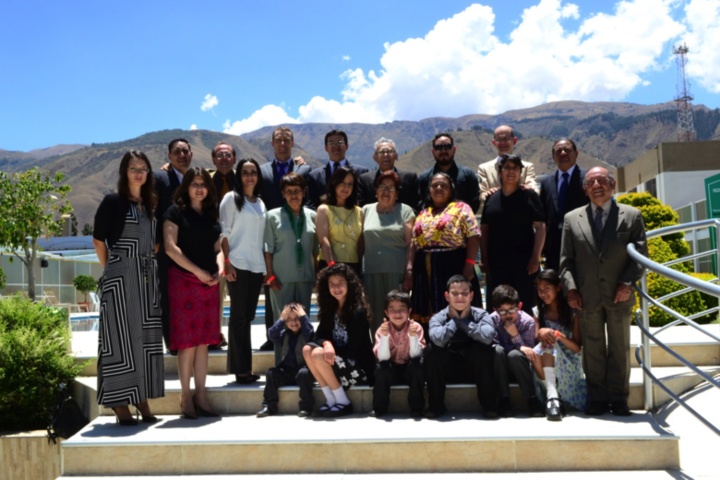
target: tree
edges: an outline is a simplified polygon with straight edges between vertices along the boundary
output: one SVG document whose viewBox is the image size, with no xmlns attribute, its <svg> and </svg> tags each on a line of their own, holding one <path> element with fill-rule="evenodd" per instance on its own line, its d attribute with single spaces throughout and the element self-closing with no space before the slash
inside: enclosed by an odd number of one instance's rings
<svg viewBox="0 0 720 480">
<path fill-rule="evenodd" d="M 33 266 L 36 262 L 38 249 L 37 240 L 41 237 L 49 237 L 62 231 L 61 215 L 72 212 L 72 207 L 66 198 L 72 187 L 62 184 L 64 175 L 58 172 L 53 175 L 41 172 L 37 167 L 25 172 L 12 173 L 0 172 L 0 244 L 10 248 L 26 267 L 28 274 L 28 295 L 30 299 L 35 300 L 35 279 Z"/>
<path fill-rule="evenodd" d="M 73 280 L 73 284 L 78 291 L 84 294 L 85 298 L 85 303 L 87 303 L 87 292 L 93 291 L 97 289 L 98 285 L 97 281 L 92 276 L 88 275 L 81 275 L 76 276 Z"/>
<path fill-rule="evenodd" d="M 86 236 L 88 235 L 92 235 L 93 233 L 93 225 L 89 224 L 90 223 L 85 223 L 82 230 L 82 235 Z"/>
</svg>

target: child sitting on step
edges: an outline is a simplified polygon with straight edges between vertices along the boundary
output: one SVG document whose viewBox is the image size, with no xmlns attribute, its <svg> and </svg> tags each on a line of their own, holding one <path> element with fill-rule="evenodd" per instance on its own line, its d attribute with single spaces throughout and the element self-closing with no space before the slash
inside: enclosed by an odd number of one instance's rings
<svg viewBox="0 0 720 480">
<path fill-rule="evenodd" d="M 580 411 L 584 411 L 586 400 L 586 384 L 583 373 L 581 353 L 581 340 L 578 318 L 568 304 L 563 294 L 560 279 L 556 271 L 549 269 L 539 273 L 536 280 L 536 285 L 538 300 L 534 311 L 538 324 L 537 339 L 540 343 L 534 349 L 541 358 L 541 366 L 535 365 L 536 374 L 545 382 L 547 393 L 547 406 L 546 410 L 547 420 L 562 420 L 562 406 L 559 399 Z"/>
<path fill-rule="evenodd" d="M 424 375 L 422 357 L 425 342 L 423 328 L 419 323 L 409 319 L 411 302 L 410 295 L 399 290 L 393 290 L 387 294 L 385 302 L 385 318 L 375 335 L 375 345 L 373 350 L 379 363 L 375 370 L 375 384 L 373 390 L 373 410 L 370 416 L 381 417 L 387 413 L 392 385 L 409 385 L 408 401 L 412 418 L 423 417 L 424 403 Z"/>
<path fill-rule="evenodd" d="M 283 309 L 280 317 L 268 331 L 269 338 L 279 349 L 280 354 L 276 359 L 276 366 L 267 371 L 262 408 L 256 415 L 262 417 L 276 414 L 278 410 L 279 395 L 278 391 L 279 387 L 290 385 L 298 385 L 300 389 L 300 396 L 298 417 L 308 417 L 312 410 L 314 401 L 312 392 L 314 380 L 306 365 L 302 352 L 305 345 L 313 339 L 314 329 L 302 305 L 295 302 L 289 302 Z"/>
<path fill-rule="evenodd" d="M 305 346 L 303 352 L 308 367 L 319 384 L 326 399 L 325 403 L 318 411 L 318 416 L 329 417 L 338 417 L 353 413 L 353 406 L 345 391 L 353 385 L 362 384 L 372 385 L 375 366 L 375 358 L 373 354 L 370 329 L 370 312 L 360 279 L 353 269 L 345 264 L 337 263 L 320 270 L 317 279 L 317 295 L 319 324 L 314 342 Z"/>
</svg>

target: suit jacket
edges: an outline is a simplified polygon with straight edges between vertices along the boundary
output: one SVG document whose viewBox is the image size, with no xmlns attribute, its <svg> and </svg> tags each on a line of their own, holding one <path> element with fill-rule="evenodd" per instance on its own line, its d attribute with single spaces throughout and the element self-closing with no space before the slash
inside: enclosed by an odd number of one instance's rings
<svg viewBox="0 0 720 480">
<path fill-rule="evenodd" d="M 417 173 L 412 172 L 400 171 L 395 169 L 400 178 L 400 190 L 398 194 L 398 201 L 412 207 L 416 214 L 420 208 Z M 362 174 L 359 178 L 358 202 L 361 207 L 367 204 L 376 203 L 377 199 L 375 187 L 375 182 L 380 173 L 379 169 L 375 169 Z"/>
<path fill-rule="evenodd" d="M 584 191 L 582 185 L 586 171 L 577 165 L 569 179 L 568 190 L 563 213 L 559 211 L 558 202 L 558 182 L 561 174 L 559 170 L 554 173 L 543 178 L 540 183 L 540 196 L 545 212 L 547 226 L 544 253 L 546 260 L 545 266 L 559 272 L 560 251 L 561 247 L 562 229 L 565 213 L 588 204 L 589 200 Z"/>
<path fill-rule="evenodd" d="M 158 198 L 158 204 L 157 213 L 158 223 L 161 224 L 164 213 L 173 203 L 173 199 L 175 192 L 180 185 L 180 180 L 172 167 L 170 171 L 166 172 L 161 170 L 153 172 L 155 187 Z"/>
<path fill-rule="evenodd" d="M 458 165 L 454 160 L 451 167 L 447 172 L 455 184 L 456 199 L 468 204 L 474 212 L 477 212 L 480 206 L 478 179 L 474 171 L 463 165 Z M 441 171 L 436 164 L 418 175 L 418 184 L 420 199 L 423 208 L 427 207 L 428 191 L 429 186 L 432 176 Z"/>
<path fill-rule="evenodd" d="M 480 198 L 482 204 L 488 198 L 490 188 L 500 188 L 500 177 L 496 167 L 497 161 L 497 157 L 490 161 L 483 163 L 478 166 L 477 174 L 479 178 Z M 538 187 L 535 180 L 535 175 L 534 164 L 523 161 L 520 182 L 528 188 L 532 188 L 538 192 Z"/>
<path fill-rule="evenodd" d="M 260 174 L 262 183 L 261 190 L 261 197 L 268 211 L 272 209 L 281 207 L 284 203 L 279 184 L 280 180 L 275 169 L 273 167 L 273 161 L 260 165 Z M 309 173 L 313 169 L 308 165 L 296 165 L 292 158 L 288 160 L 289 164 L 289 169 L 287 173 L 293 172 L 303 176 L 307 181 Z"/>
<path fill-rule="evenodd" d="M 638 252 L 648 256 L 645 231 L 642 215 L 638 209 L 613 201 L 600 239 L 595 236 L 593 221 L 592 204 L 578 208 L 566 214 L 563 226 L 560 262 L 561 275 L 566 291 L 577 289 L 581 295 L 584 310 L 603 306 L 607 307 L 620 306 L 631 308 L 635 300 L 633 295 L 623 304 L 613 304 L 617 286 L 622 283 L 633 283 L 640 279 L 643 270 L 639 264 L 631 260 L 626 251 L 627 244 L 633 243 Z"/>
<path fill-rule="evenodd" d="M 308 194 L 306 200 L 306 205 L 313 210 L 317 210 L 318 206 L 322 204 L 327 194 L 327 185 L 331 176 L 330 168 L 330 162 L 327 162 L 324 166 L 318 167 L 310 171 L 307 178 L 308 182 Z M 357 165 L 351 165 L 348 161 L 348 166 L 354 170 L 359 178 L 364 173 L 368 172 L 368 168 Z M 357 196 L 358 189 L 357 187 L 354 192 Z"/>
</svg>

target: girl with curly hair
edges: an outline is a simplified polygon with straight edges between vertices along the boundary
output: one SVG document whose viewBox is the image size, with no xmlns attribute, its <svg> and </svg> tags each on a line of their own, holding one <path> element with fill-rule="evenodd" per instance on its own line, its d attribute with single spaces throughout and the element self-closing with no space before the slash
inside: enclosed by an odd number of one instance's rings
<svg viewBox="0 0 720 480">
<path fill-rule="evenodd" d="M 303 355 L 310 370 L 320 386 L 326 399 L 325 404 L 318 411 L 319 416 L 328 417 L 338 417 L 353 413 L 353 407 L 344 390 L 354 385 L 361 384 L 373 385 L 375 364 L 370 328 L 370 312 L 360 279 L 353 269 L 346 264 L 338 263 L 320 271 L 317 280 L 317 293 L 319 326 L 313 343 L 306 345 L 303 350 Z"/>
</svg>

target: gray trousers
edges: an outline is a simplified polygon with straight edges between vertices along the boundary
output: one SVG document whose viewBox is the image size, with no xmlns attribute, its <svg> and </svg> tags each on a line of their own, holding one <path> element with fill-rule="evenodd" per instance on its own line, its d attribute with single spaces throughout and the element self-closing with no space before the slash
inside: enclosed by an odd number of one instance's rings
<svg viewBox="0 0 720 480">
<path fill-rule="evenodd" d="M 506 353 L 503 347 L 499 345 L 495 345 L 495 357 L 494 362 L 497 387 L 500 398 L 508 398 L 510 395 L 509 383 L 511 378 L 514 378 L 518 383 L 526 400 L 536 395 L 535 394 L 534 381 L 532 367 L 528 359 L 521 351 L 516 349 Z"/>
</svg>

